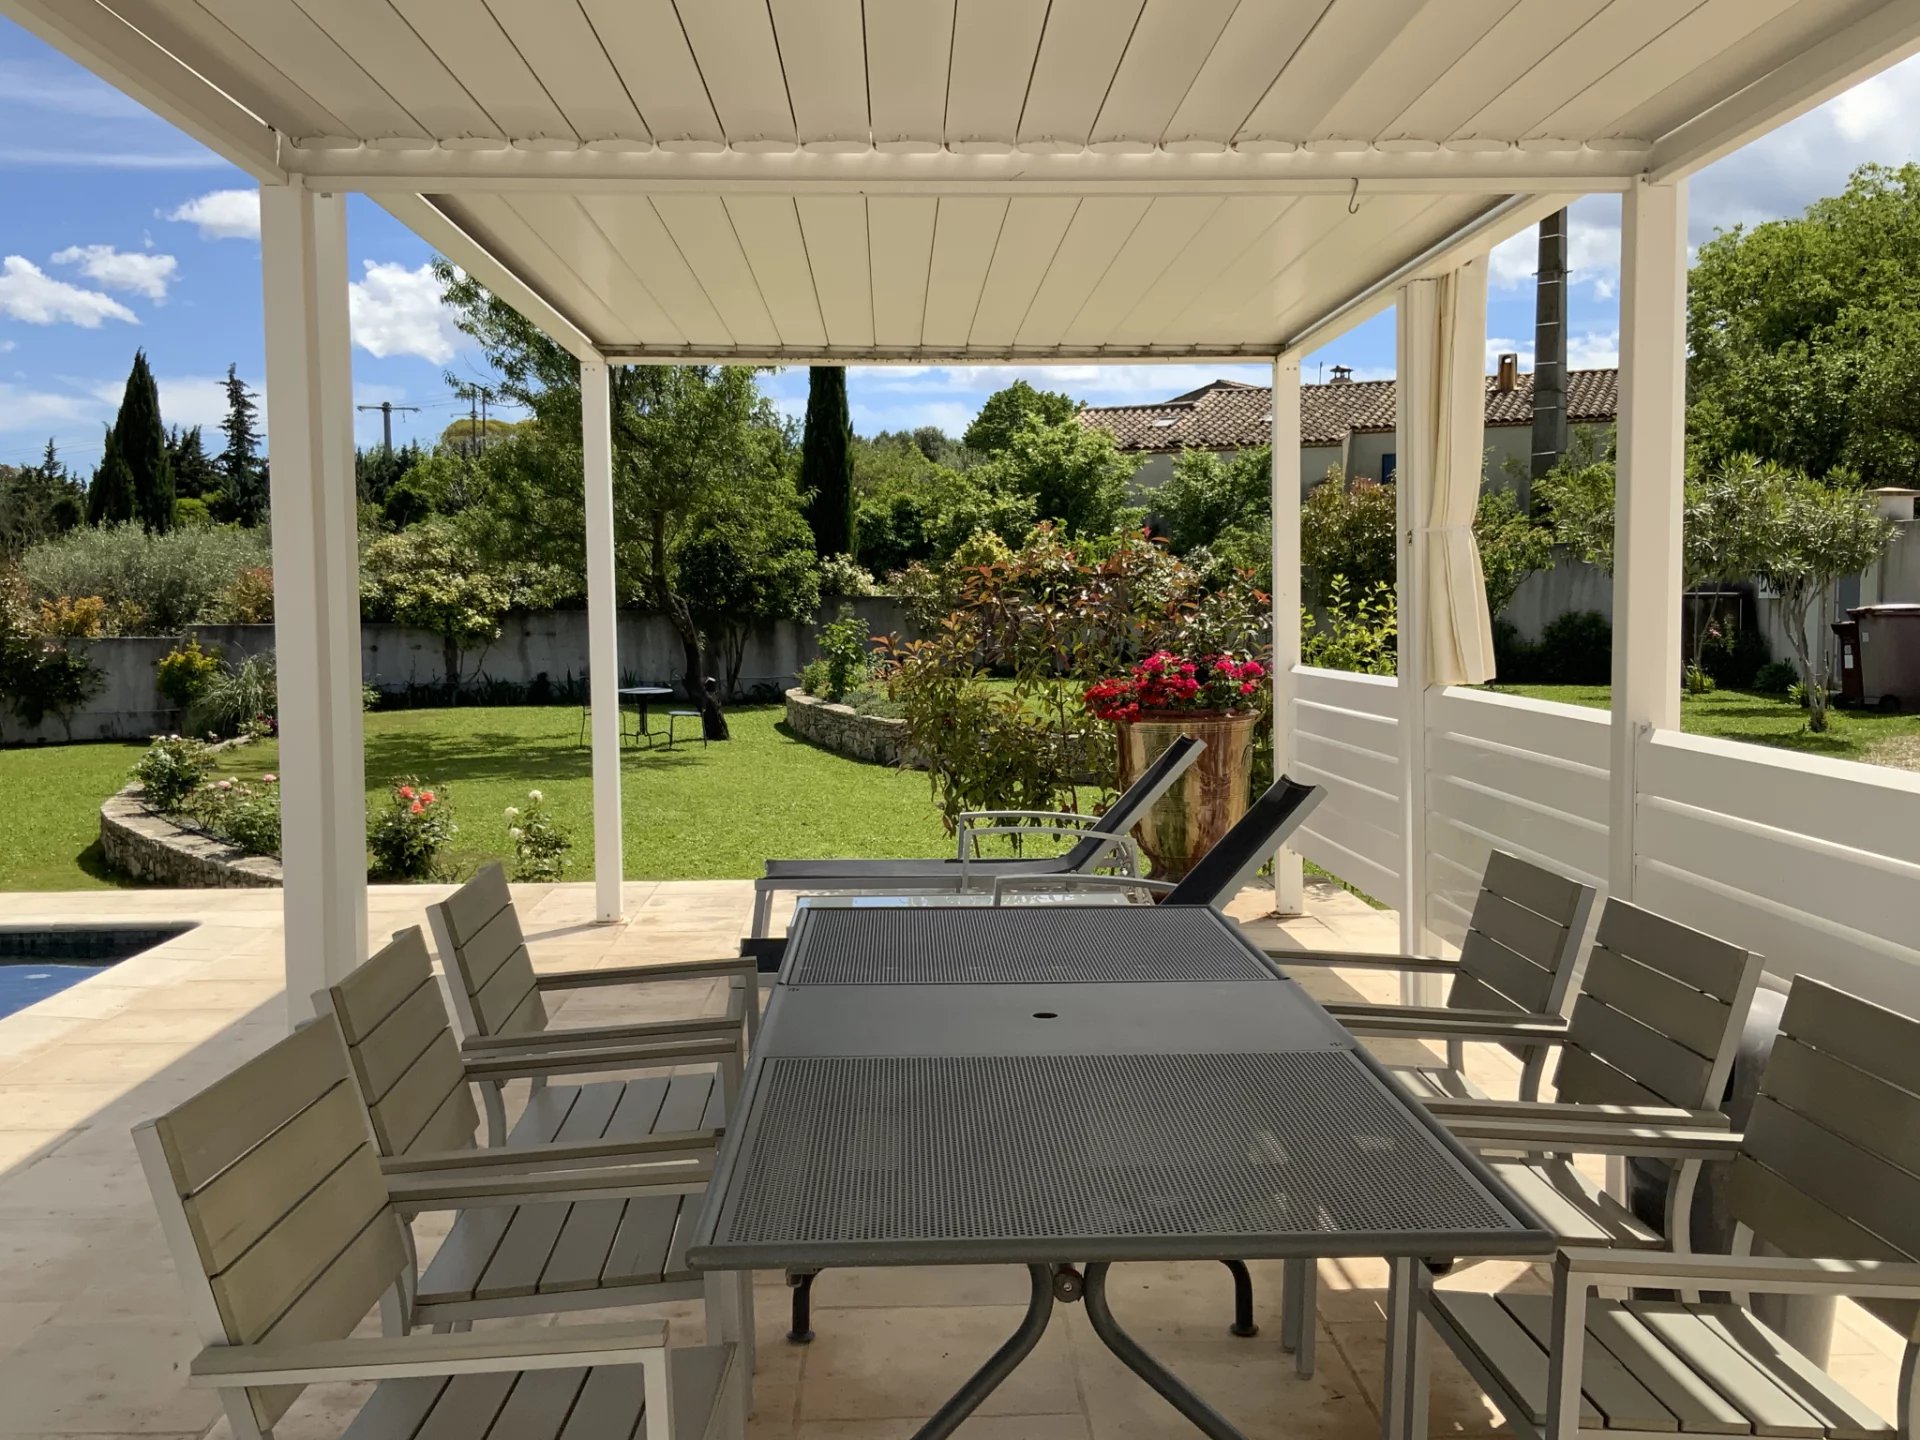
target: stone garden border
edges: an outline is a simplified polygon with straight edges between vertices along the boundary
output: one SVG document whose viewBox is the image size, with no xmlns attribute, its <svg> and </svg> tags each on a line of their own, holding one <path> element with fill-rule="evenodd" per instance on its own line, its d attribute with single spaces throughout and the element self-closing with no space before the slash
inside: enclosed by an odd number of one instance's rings
<svg viewBox="0 0 1920 1440">
<path fill-rule="evenodd" d="M 785 691 L 786 723 L 803 740 L 848 758 L 899 767 L 925 768 L 910 752 L 906 720 L 858 714 L 852 707 L 808 695 L 800 688 Z"/>
<path fill-rule="evenodd" d="M 145 882 L 179 888 L 276 888 L 282 886 L 284 873 L 280 859 L 255 855 L 148 809 L 135 782 L 110 797 L 101 805 L 99 827 L 102 856 L 109 869 Z M 212 748 L 216 751 L 241 742 L 230 741 Z"/>
</svg>

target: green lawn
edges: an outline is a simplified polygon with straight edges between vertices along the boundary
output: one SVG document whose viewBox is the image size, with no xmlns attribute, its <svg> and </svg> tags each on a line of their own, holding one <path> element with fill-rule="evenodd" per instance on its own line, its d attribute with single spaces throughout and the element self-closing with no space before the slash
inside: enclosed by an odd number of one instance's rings
<svg viewBox="0 0 1920 1440">
<path fill-rule="evenodd" d="M 781 705 L 730 708 L 731 742 L 628 748 L 622 752 L 625 872 L 629 878 L 724 878 L 756 876 L 768 857 L 908 856 L 948 854 L 953 841 L 944 833 L 924 774 L 846 760 L 789 736 Z M 589 752 L 578 744 L 580 710 L 565 706 L 394 711 L 367 716 L 367 769 L 370 804 L 379 801 L 391 776 L 418 774 L 451 803 L 458 828 L 452 855 L 462 872 L 509 849 L 502 811 L 539 787 L 575 840 L 567 877 L 584 880 L 593 873 Z M 98 888 L 122 883 L 93 863 L 98 805 L 119 784 L 142 749 L 140 745 L 100 744 L 0 751 L 0 793 L 8 798 L 9 828 L 0 847 L 0 890 Z M 267 742 L 235 750 L 219 772 L 249 778 L 278 769 L 277 747 Z"/>
<path fill-rule="evenodd" d="M 1703 696 L 1682 696 L 1682 731 L 1864 762 L 1915 767 L 1920 744 L 1920 715 L 1887 715 L 1877 711 L 1831 710 L 1829 731 L 1816 735 L 1805 730 L 1806 711 L 1776 695 L 1723 689 Z M 1604 709 L 1610 705 L 1610 686 L 1509 685 L 1496 687 L 1500 693 Z"/>
</svg>

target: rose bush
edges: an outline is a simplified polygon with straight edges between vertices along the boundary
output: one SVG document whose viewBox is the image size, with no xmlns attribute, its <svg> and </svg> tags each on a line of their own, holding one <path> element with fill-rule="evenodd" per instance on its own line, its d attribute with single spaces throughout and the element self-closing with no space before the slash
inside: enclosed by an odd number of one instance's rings
<svg viewBox="0 0 1920 1440">
<path fill-rule="evenodd" d="M 442 872 L 441 853 L 457 831 L 446 799 L 412 775 L 392 780 L 386 803 L 375 812 L 369 823 L 368 844 L 372 862 L 369 872 L 378 879 L 413 880 L 435 878 Z"/>
</svg>

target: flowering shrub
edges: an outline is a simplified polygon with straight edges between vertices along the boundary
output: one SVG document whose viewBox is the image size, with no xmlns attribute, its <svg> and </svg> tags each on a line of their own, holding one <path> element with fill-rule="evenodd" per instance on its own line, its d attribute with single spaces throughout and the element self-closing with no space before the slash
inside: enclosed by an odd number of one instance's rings
<svg viewBox="0 0 1920 1440">
<path fill-rule="evenodd" d="M 256 783 L 232 777 L 201 785 L 185 801 L 185 813 L 197 826 L 255 855 L 280 856 L 281 822 L 277 776 L 268 772 Z"/>
<path fill-rule="evenodd" d="M 508 835 L 515 847 L 514 879 L 520 881 L 556 881 L 563 877 L 572 840 L 565 829 L 554 819 L 541 791 L 529 790 L 525 806 L 507 806 L 504 812 Z"/>
<path fill-rule="evenodd" d="M 371 873 L 378 878 L 409 880 L 432 878 L 439 869 L 439 854 L 456 831 L 446 800 L 413 776 L 405 776 L 391 782 L 387 802 L 371 817 L 368 839 L 372 860 Z"/>
<path fill-rule="evenodd" d="M 1254 708 L 1267 670 L 1255 660 L 1238 660 L 1226 654 L 1192 660 L 1162 649 L 1135 665 L 1126 677 L 1103 679 L 1084 691 L 1084 702 L 1099 718 L 1110 721 L 1131 720 L 1160 713 L 1222 713 Z"/>
<path fill-rule="evenodd" d="M 133 778 L 141 784 L 143 797 L 152 809 L 162 812 L 177 812 L 203 781 L 211 765 L 209 748 L 204 742 L 175 734 L 154 737 L 148 749 L 132 769 Z"/>
<path fill-rule="evenodd" d="M 98 638 L 107 632 L 108 603 L 97 595 L 53 597 L 39 601 L 39 628 L 43 635 L 67 638 Z"/>
<path fill-rule="evenodd" d="M 155 674 L 156 685 L 160 692 L 176 709 L 185 710 L 192 706 L 223 667 L 219 655 L 203 650 L 196 637 L 190 637 L 157 662 Z"/>
</svg>

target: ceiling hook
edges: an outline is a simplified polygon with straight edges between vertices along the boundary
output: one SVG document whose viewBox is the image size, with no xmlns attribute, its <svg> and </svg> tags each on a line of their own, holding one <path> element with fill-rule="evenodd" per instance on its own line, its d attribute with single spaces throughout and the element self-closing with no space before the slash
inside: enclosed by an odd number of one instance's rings
<svg viewBox="0 0 1920 1440">
<path fill-rule="evenodd" d="M 1353 186 L 1347 210 L 1348 215 L 1356 215 L 1358 210 L 1357 200 L 1360 183 L 1360 178 L 1356 175 L 1353 179 Z"/>
</svg>

